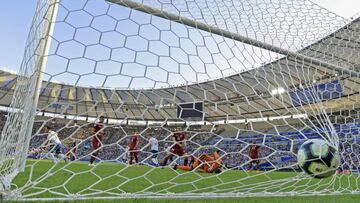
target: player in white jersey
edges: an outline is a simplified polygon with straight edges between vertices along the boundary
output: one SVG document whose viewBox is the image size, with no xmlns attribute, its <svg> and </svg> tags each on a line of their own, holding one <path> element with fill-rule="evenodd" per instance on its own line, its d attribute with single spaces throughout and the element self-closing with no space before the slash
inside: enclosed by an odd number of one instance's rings
<svg viewBox="0 0 360 203">
<path fill-rule="evenodd" d="M 148 138 L 150 146 L 150 148 L 152 155 L 151 159 L 153 163 L 157 166 L 159 164 L 157 159 L 158 153 L 158 140 L 156 138 L 151 135 L 153 134 L 148 134 Z"/>
<path fill-rule="evenodd" d="M 125 149 L 124 153 L 123 153 L 121 158 L 124 163 L 128 163 L 130 155 L 130 151 L 128 146 L 126 146 Z"/>
<path fill-rule="evenodd" d="M 66 156 L 62 153 L 62 149 L 63 147 L 58 135 L 55 131 L 51 130 L 51 127 L 47 126 L 44 127 L 44 132 L 47 133 L 47 139 L 45 143 L 45 148 L 49 150 L 49 155 L 53 162 L 57 162 L 57 159 L 64 159 L 66 162 Z"/>
</svg>

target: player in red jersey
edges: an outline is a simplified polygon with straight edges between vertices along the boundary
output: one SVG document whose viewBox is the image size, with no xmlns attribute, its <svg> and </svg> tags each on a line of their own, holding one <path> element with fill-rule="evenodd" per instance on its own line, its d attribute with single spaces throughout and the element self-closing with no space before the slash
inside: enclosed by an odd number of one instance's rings
<svg viewBox="0 0 360 203">
<path fill-rule="evenodd" d="M 182 128 L 178 127 L 172 136 L 172 141 L 174 142 L 170 149 L 170 154 L 167 155 L 164 159 L 162 166 L 165 166 L 170 158 L 171 160 L 173 156 L 176 155 L 180 157 L 184 157 L 184 164 L 182 165 L 188 165 L 188 156 L 185 149 L 186 136 L 185 132 L 181 131 L 181 129 Z"/>
<path fill-rule="evenodd" d="M 102 145 L 101 141 L 105 134 L 102 130 L 104 127 L 104 120 L 105 120 L 104 116 L 100 116 L 99 121 L 100 122 L 95 123 L 95 124 L 92 128 L 92 132 L 94 133 L 92 137 L 92 151 L 89 166 L 94 166 L 94 162 L 96 159 L 100 150 Z"/>
<path fill-rule="evenodd" d="M 256 144 L 256 140 L 253 140 L 253 142 L 249 147 L 249 152 L 250 162 L 248 168 L 248 170 L 251 170 L 254 163 L 255 165 L 256 163 L 256 169 L 259 170 L 260 170 L 260 161 L 259 157 L 260 153 L 260 146 Z"/>
<path fill-rule="evenodd" d="M 133 135 L 131 137 L 129 147 L 129 154 L 130 156 L 129 161 L 129 165 L 131 165 L 133 161 L 134 158 L 136 164 L 137 162 L 138 164 L 139 159 L 138 161 L 138 153 L 139 153 L 138 151 L 139 139 L 138 135 L 136 131 L 134 131 Z"/>
<path fill-rule="evenodd" d="M 174 167 L 175 171 L 177 169 L 189 171 L 194 170 L 194 169 L 200 171 L 198 172 L 210 173 L 214 173 L 212 172 L 219 173 L 221 172 L 220 166 L 221 168 L 221 160 L 219 154 L 219 150 L 216 150 L 213 154 L 213 156 L 212 156 L 208 154 L 203 154 L 197 158 L 193 158 L 193 160 L 191 166 L 186 166 L 188 165 L 183 166 L 179 166 L 175 165 Z"/>
</svg>

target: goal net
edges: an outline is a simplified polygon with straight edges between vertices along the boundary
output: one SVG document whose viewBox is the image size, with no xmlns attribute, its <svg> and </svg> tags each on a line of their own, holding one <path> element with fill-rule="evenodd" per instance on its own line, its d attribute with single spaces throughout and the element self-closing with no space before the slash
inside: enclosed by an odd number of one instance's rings
<svg viewBox="0 0 360 203">
<path fill-rule="evenodd" d="M 20 71 L 16 74 L 1 71 L 2 75 L 15 78 L 13 83 L 1 79 L 3 95 L 11 95 L 13 99 L 7 105 L 3 96 L 0 103 L 7 107 L 1 114 L 4 127 L 0 139 L 0 190 L 5 198 L 22 199 L 55 199 L 195 197 L 230 197 L 282 195 L 339 194 L 359 193 L 360 146 L 358 101 L 359 89 L 358 54 L 356 50 L 359 43 L 358 28 L 360 21 L 344 19 L 308 0 L 242 0 L 141 0 L 38 0 Z M 341 158 L 338 172 L 329 178 L 314 179 L 299 168 L 296 155 L 300 145 L 310 139 L 322 139 L 338 150 Z M 253 156 L 253 146 L 258 149 Z"/>
</svg>

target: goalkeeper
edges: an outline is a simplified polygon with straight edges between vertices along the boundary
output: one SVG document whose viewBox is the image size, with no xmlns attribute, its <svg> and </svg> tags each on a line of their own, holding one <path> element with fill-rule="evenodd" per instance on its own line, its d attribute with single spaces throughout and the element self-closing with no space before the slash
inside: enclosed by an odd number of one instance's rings
<svg viewBox="0 0 360 203">
<path fill-rule="evenodd" d="M 187 171 L 198 170 L 199 172 L 208 173 L 221 173 L 221 160 L 219 156 L 219 150 L 216 150 L 213 154 L 213 156 L 212 156 L 208 154 L 203 154 L 198 157 L 199 158 L 193 157 L 192 156 L 192 160 L 190 164 L 192 166 L 180 165 L 175 165 L 174 168 L 176 170 L 178 169 Z"/>
</svg>

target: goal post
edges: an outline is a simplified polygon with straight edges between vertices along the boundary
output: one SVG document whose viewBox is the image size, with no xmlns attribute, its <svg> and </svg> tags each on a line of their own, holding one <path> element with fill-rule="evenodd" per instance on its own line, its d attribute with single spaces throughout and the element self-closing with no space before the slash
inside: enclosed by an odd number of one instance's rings
<svg viewBox="0 0 360 203">
<path fill-rule="evenodd" d="M 30 138 L 31 138 L 34 120 L 37 112 L 38 101 L 40 96 L 41 89 L 43 81 L 43 75 L 45 71 L 47 60 L 47 58 L 51 43 L 51 39 L 54 29 L 54 23 L 56 20 L 57 13 L 59 2 L 59 0 L 51 0 L 49 6 L 44 17 L 45 24 L 43 33 L 45 34 L 40 41 L 38 45 L 39 49 L 38 62 L 36 62 L 35 66 L 40 68 L 36 69 L 34 73 L 36 79 L 36 85 L 34 89 L 35 92 L 33 97 L 32 112 L 31 114 L 32 116 L 29 121 L 29 126 L 25 129 L 27 129 L 25 137 L 24 146 L 21 154 L 24 156 L 22 160 L 26 159 L 27 154 L 29 150 Z M 23 172 L 25 168 L 25 162 L 23 161 L 22 165 L 20 168 L 21 172 Z"/>
<path fill-rule="evenodd" d="M 57 13 L 57 7 L 60 0 L 51 0 L 47 1 L 38 1 L 32 27 L 28 37 L 28 46 L 25 52 L 25 56 L 18 74 L 17 87 L 14 93 L 12 101 L 8 109 L 7 121 L 2 132 L 0 143 L 1 149 L 0 153 L 1 161 L 0 165 L 1 171 L 1 190 L 9 190 L 12 179 L 20 172 L 24 172 L 33 126 L 34 120 L 37 110 L 37 106 L 43 80 L 43 75 L 46 65 L 47 56 L 50 46 L 52 33 L 54 28 L 54 24 Z M 27 55 L 32 55 L 33 58 L 27 58 Z"/>
<path fill-rule="evenodd" d="M 355 36 L 353 27 L 360 25 L 358 20 L 348 21 L 308 0 L 240 0 L 178 0 L 38 0 L 20 71 L 16 74 L 1 72 L 17 78 L 15 85 L 0 84 L 13 99 L 8 105 L 6 112 L 0 112 L 0 118 L 7 116 L 0 139 L 0 191 L 6 199 L 41 200 L 147 198 L 249 197 L 258 196 L 358 194 L 360 186 L 358 182 L 360 165 L 359 74 L 356 64 Z M 318 143 L 325 143 L 340 156 L 339 168 L 328 178 L 314 178 L 298 165 L 297 154 L 301 145 L 315 138 Z M 318 152 L 315 148 L 313 153 L 329 158 L 324 151 Z M 6 103 L 5 96 L 0 98 L 0 104 Z M 317 171 L 316 164 L 311 170 Z"/>
</svg>

